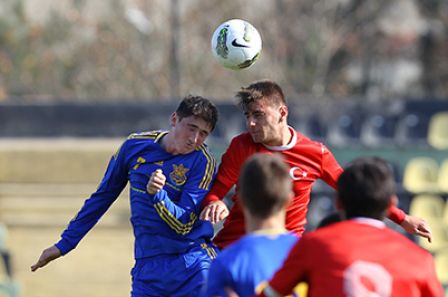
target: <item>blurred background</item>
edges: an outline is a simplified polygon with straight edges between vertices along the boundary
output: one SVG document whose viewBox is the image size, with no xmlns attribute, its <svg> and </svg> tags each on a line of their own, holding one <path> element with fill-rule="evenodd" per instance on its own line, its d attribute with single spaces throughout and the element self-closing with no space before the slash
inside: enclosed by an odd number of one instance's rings
<svg viewBox="0 0 448 297">
<path fill-rule="evenodd" d="M 0 253 L 0 296 L 29 297 L 100 297 L 129 296 L 131 268 L 133 264 L 133 237 L 129 222 L 129 204 L 127 190 L 73 252 L 33 274 L 29 267 L 36 262 L 42 250 L 57 241 L 61 232 L 99 182 L 109 159 L 127 135 L 133 132 L 168 128 L 169 116 L 181 98 L 188 94 L 204 95 L 217 103 L 222 119 L 207 143 L 218 160 L 232 137 L 245 129 L 243 117 L 234 105 L 234 93 L 255 80 L 268 78 L 280 83 L 290 104 L 290 122 L 296 129 L 328 146 L 342 165 L 358 156 L 377 155 L 389 161 L 396 177 L 401 209 L 428 220 L 434 232 L 434 242 L 430 245 L 416 238 L 410 238 L 434 254 L 440 280 L 448 287 L 448 88 L 448 2 L 443 0 L 253 0 L 249 1 L 187 0 L 121 0 L 99 1 L 75 0 L 0 0 Z M 226 70 L 213 59 L 210 48 L 210 36 L 219 24 L 231 18 L 245 19 L 254 25 L 262 35 L 263 47 L 260 59 L 248 69 L 237 71 Z M 313 189 L 308 229 L 312 230 L 321 218 L 333 210 L 333 189 L 318 181 Z"/>
</svg>

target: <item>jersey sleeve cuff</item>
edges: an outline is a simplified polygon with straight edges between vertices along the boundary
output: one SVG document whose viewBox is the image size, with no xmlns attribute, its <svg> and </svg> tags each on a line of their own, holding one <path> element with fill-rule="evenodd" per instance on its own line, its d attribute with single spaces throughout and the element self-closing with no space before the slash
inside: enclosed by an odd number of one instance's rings
<svg viewBox="0 0 448 297">
<path fill-rule="evenodd" d="M 74 247 L 70 244 L 68 240 L 64 239 L 62 239 L 57 243 L 55 245 L 60 251 L 62 256 L 63 255 L 64 255 L 71 251 Z"/>
<path fill-rule="evenodd" d="M 205 207 L 212 202 L 218 201 L 223 199 L 227 193 L 228 191 L 228 187 L 221 182 L 217 180 L 216 180 L 211 190 L 207 196 L 204 199 L 201 204 L 202 207 Z"/>
<path fill-rule="evenodd" d="M 406 213 L 402 210 L 395 206 L 391 206 L 389 209 L 388 218 L 397 224 L 401 225 L 401 224 L 404 220 L 406 216 Z"/>
</svg>

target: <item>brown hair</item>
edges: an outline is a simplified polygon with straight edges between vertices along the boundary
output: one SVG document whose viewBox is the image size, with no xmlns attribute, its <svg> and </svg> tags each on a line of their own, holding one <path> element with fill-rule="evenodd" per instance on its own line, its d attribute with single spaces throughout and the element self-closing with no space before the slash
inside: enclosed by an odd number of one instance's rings
<svg viewBox="0 0 448 297">
<path fill-rule="evenodd" d="M 218 112 L 216 106 L 209 100 L 200 96 L 196 96 L 188 95 L 182 100 L 177 109 L 176 113 L 179 117 L 180 120 L 187 117 L 194 116 L 202 119 L 211 125 L 211 131 L 215 128 L 218 118 Z"/>
<path fill-rule="evenodd" d="M 266 218 L 276 213 L 285 207 L 290 200 L 292 195 L 292 182 L 289 173 L 288 167 L 283 161 L 282 157 L 276 154 L 272 155 L 263 153 L 257 153 L 248 159 L 245 163 L 241 171 L 239 182 L 240 192 L 240 198 L 245 208 L 254 216 L 260 218 Z"/>
<path fill-rule="evenodd" d="M 236 95 L 240 108 L 246 110 L 248 105 L 253 102 L 257 100 L 263 99 L 267 100 L 271 103 L 277 105 L 287 105 L 286 99 L 280 86 L 276 83 L 272 81 L 268 80 L 261 80 L 251 84 L 247 87 L 243 87 Z"/>
</svg>

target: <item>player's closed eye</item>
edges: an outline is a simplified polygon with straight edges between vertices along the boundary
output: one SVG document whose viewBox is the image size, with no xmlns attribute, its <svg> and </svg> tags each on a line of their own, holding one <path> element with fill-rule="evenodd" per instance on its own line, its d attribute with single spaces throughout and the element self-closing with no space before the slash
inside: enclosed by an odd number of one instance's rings
<svg viewBox="0 0 448 297">
<path fill-rule="evenodd" d="M 259 119 L 264 117 L 265 115 L 266 114 L 261 112 L 259 113 L 255 113 L 254 116 L 256 119 Z"/>
</svg>

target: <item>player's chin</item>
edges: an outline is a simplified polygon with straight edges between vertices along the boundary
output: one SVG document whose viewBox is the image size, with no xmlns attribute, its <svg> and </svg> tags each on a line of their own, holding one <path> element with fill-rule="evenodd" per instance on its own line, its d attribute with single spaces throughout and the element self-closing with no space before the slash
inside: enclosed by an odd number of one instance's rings
<svg viewBox="0 0 448 297">
<path fill-rule="evenodd" d="M 264 139 L 264 138 L 261 134 L 257 133 L 251 133 L 251 137 L 253 140 L 253 142 L 258 143 L 263 143 Z"/>
<path fill-rule="evenodd" d="M 194 149 L 195 151 L 197 147 L 195 146 L 186 145 L 188 146 L 184 147 L 183 152 L 182 150 L 182 154 L 188 154 L 194 151 Z"/>
</svg>

